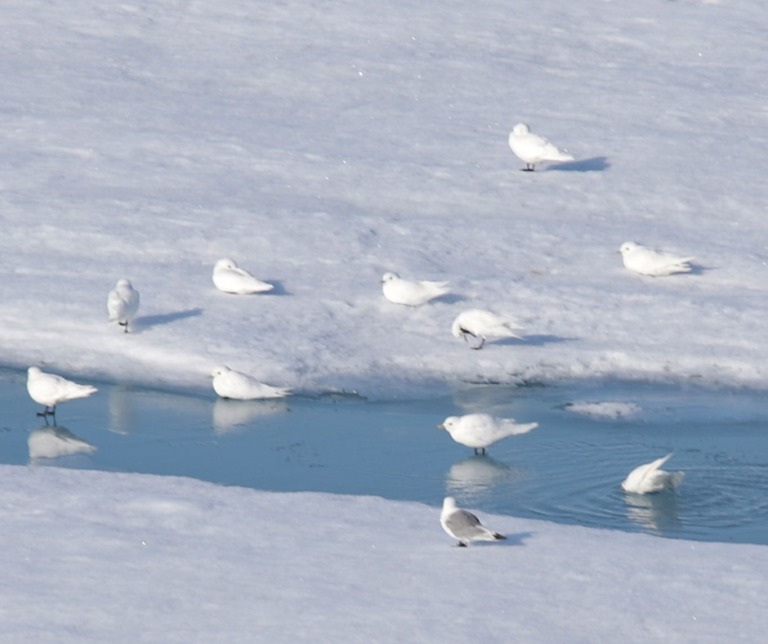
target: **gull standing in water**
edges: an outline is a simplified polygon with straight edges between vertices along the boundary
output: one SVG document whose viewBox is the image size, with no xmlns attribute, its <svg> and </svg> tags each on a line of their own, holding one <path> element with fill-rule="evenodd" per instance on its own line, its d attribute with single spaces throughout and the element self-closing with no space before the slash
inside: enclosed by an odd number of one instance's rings
<svg viewBox="0 0 768 644">
<path fill-rule="evenodd" d="M 466 547 L 471 541 L 493 541 L 507 539 L 504 535 L 490 530 L 483 526 L 477 516 L 470 512 L 457 506 L 455 498 L 448 496 L 444 500 L 440 518 L 441 525 L 447 534 L 458 541 L 458 547 Z"/>
<path fill-rule="evenodd" d="M 44 410 L 36 415 L 44 417 L 51 416 L 55 419 L 56 405 L 62 402 L 87 397 L 98 391 L 94 386 L 79 384 L 54 374 L 43 372 L 37 367 L 28 368 L 27 389 L 30 396 L 35 402 L 44 406 Z"/>
<path fill-rule="evenodd" d="M 485 454 L 487 447 L 505 438 L 526 433 L 538 427 L 538 423 L 534 422 L 525 424 L 517 423 L 513 418 L 498 418 L 485 413 L 473 413 L 462 416 L 449 416 L 437 427 L 448 431 L 454 441 L 474 449 L 475 453 Z"/>
</svg>

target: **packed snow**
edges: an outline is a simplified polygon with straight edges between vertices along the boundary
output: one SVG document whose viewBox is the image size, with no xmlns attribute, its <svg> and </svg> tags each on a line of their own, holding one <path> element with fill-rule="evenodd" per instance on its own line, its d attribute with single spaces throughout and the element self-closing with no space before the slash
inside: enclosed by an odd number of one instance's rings
<svg viewBox="0 0 768 644">
<path fill-rule="evenodd" d="M 704 381 L 763 388 L 767 380 L 768 241 L 763 176 L 768 117 L 761 92 L 768 62 L 764 39 L 768 10 L 755 0 L 719 4 L 649 0 L 629 5 L 599 0 L 571 3 L 463 2 L 258 3 L 224 0 L 215 4 L 178 2 L 16 1 L 2 3 L 3 22 L 2 199 L 0 338 L 4 364 L 25 368 L 33 363 L 82 376 L 193 390 L 209 388 L 207 376 L 219 363 L 300 390 L 349 390 L 371 397 L 420 396 L 470 380 L 509 382 L 601 377 Z M 470 307 L 512 315 L 526 328 L 526 340 L 470 352 L 449 334 L 453 318 Z M 651 279 L 629 273 L 616 251 L 627 239 L 696 256 L 694 273 Z M 577 160 L 525 173 L 507 145 L 508 133 L 521 120 L 568 149 Z M 415 309 L 391 306 L 381 294 L 380 278 L 387 270 L 451 284 L 454 295 Z M 218 292 L 210 280 L 213 265 L 222 257 L 231 258 L 274 287 L 270 293 L 242 299 Z M 126 277 L 142 295 L 141 311 L 128 338 L 106 323 L 105 298 L 117 279 Z"/>
<path fill-rule="evenodd" d="M 33 467 L 1 466 L 0 513 L 3 523 L 0 556 L 5 581 L 0 592 L 0 642 L 326 642 L 330 641 L 553 642 L 760 642 L 768 603 L 768 548 L 760 546 L 698 543 L 546 523 L 494 515 L 467 508 L 506 540 L 460 548 L 441 528 L 439 507 L 367 497 L 348 497 L 310 493 L 275 494 L 184 479 Z"/>
<path fill-rule="evenodd" d="M 768 116 L 762 91 L 768 70 L 768 9 L 760 0 L 525 2 L 320 2 L 181 1 L 9 0 L 2 2 L 0 204 L 0 347 L 4 366 L 42 368 L 82 383 L 101 380 L 210 392 L 210 372 L 219 364 L 298 391 L 354 391 L 371 398 L 422 398 L 469 381 L 506 383 L 615 378 L 767 389 L 768 233 L 764 177 Z M 765 547 L 697 544 L 496 517 L 487 520 L 509 538 L 502 543 L 452 549 L 435 508 L 366 498 L 258 493 L 185 480 L 2 466 L 3 566 L 0 641 L 290 641 L 441 639 L 447 641 L 756 641 L 762 638 L 768 568 Z M 451 322 L 466 309 L 491 309 L 521 322 L 525 339 L 496 341 L 475 352 L 451 335 Z M 617 250 L 627 240 L 696 257 L 690 273 L 651 278 L 627 271 Z M 518 121 L 545 135 L 576 158 L 522 172 L 507 137 Z M 416 308 L 391 305 L 381 293 L 381 275 L 390 272 L 451 284 L 451 293 Z M 221 293 L 211 281 L 213 265 L 230 257 L 274 288 L 246 297 Z M 127 333 L 108 321 L 107 294 L 122 277 L 141 293 L 141 308 Z"/>
</svg>

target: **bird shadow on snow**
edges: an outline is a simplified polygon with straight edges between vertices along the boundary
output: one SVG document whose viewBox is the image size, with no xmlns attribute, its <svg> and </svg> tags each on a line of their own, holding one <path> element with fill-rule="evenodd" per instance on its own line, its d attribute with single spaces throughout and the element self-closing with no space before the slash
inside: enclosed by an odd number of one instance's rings
<svg viewBox="0 0 768 644">
<path fill-rule="evenodd" d="M 526 540 L 532 537 L 535 534 L 531 532 L 522 532 L 518 533 L 509 534 L 505 535 L 506 539 L 501 542 L 494 542 L 498 545 L 509 546 L 524 546 Z"/>
<path fill-rule="evenodd" d="M 434 302 L 439 302 L 447 304 L 453 304 L 469 300 L 466 296 L 460 294 L 454 293 L 448 293 L 431 300 Z"/>
<path fill-rule="evenodd" d="M 717 269 L 716 267 L 706 266 L 699 264 L 697 264 L 692 261 L 690 264 L 690 270 L 686 272 L 679 272 L 672 275 L 656 276 L 640 275 L 644 280 L 651 283 L 663 280 L 663 281 L 672 283 L 676 280 L 684 280 L 689 276 L 699 276 Z"/>
<path fill-rule="evenodd" d="M 290 295 L 290 292 L 286 290 L 286 289 L 281 281 L 277 280 L 266 279 L 265 281 L 273 285 L 273 289 L 269 291 L 262 293 L 257 294 L 263 296 L 283 296 Z"/>
<path fill-rule="evenodd" d="M 688 275 L 702 275 L 716 269 L 710 266 L 706 266 L 692 262 L 690 264 L 691 269 L 688 273 Z"/>
<path fill-rule="evenodd" d="M 552 344 L 575 341 L 578 338 L 572 338 L 553 335 L 540 334 L 538 335 L 527 335 L 520 339 L 516 338 L 505 338 L 496 340 L 488 344 L 497 345 L 527 345 L 540 346 L 548 344 Z"/>
<path fill-rule="evenodd" d="M 607 157 L 602 156 L 592 158 L 560 163 L 556 165 L 548 166 L 545 171 L 549 172 L 558 171 L 585 172 L 599 172 L 607 170 L 610 166 Z"/>
<path fill-rule="evenodd" d="M 524 546 L 526 545 L 525 541 L 534 536 L 534 532 L 519 532 L 521 533 L 504 534 L 505 540 L 483 541 L 474 541 L 471 545 L 472 548 L 497 547 L 511 547 Z"/>
<path fill-rule="evenodd" d="M 135 319 L 134 323 L 137 331 L 141 331 L 143 328 L 162 325 L 171 323 L 185 319 L 200 316 L 203 312 L 203 308 L 194 308 L 186 310 L 159 314 L 139 317 Z"/>
</svg>

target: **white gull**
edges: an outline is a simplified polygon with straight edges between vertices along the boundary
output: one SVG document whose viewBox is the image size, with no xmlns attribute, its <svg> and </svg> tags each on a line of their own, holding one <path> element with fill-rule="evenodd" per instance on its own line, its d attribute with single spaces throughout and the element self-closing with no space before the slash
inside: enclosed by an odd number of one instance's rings
<svg viewBox="0 0 768 644">
<path fill-rule="evenodd" d="M 486 413 L 472 413 L 461 416 L 449 416 L 438 427 L 448 431 L 454 441 L 474 449 L 475 453 L 485 453 L 487 447 L 505 438 L 526 433 L 538 427 L 538 423 L 517 423 L 513 418 L 498 418 Z"/>
<path fill-rule="evenodd" d="M 525 171 L 533 171 L 537 163 L 552 161 L 570 161 L 575 160 L 573 156 L 560 150 L 546 139 L 531 132 L 529 126 L 524 123 L 517 123 L 509 135 L 508 142 L 511 149 L 515 155 L 526 163 Z"/>
<path fill-rule="evenodd" d="M 111 322 L 116 322 L 123 327 L 127 334 L 129 324 L 135 317 L 138 311 L 140 302 L 140 297 L 139 293 L 132 285 L 130 280 L 124 278 L 117 281 L 114 289 L 109 292 L 107 301 L 108 319 Z"/>
<path fill-rule="evenodd" d="M 512 318 L 502 316 L 487 310 L 479 309 L 472 309 L 461 312 L 453 321 L 451 330 L 453 337 L 462 338 L 468 342 L 467 335 L 481 340 L 477 346 L 469 345 L 473 349 L 482 349 L 487 339 L 510 337 L 522 339 L 515 331 L 522 328 Z"/>
<path fill-rule="evenodd" d="M 621 484 L 623 490 L 630 493 L 641 494 L 656 493 L 666 489 L 674 489 L 678 487 L 684 478 L 684 472 L 680 471 L 672 473 L 660 469 L 674 454 L 671 453 L 650 463 L 641 465 L 632 470 Z"/>
<path fill-rule="evenodd" d="M 30 396 L 35 402 L 44 406 L 44 411 L 38 412 L 38 416 L 55 416 L 56 405 L 63 402 L 87 397 L 98 391 L 95 387 L 88 385 L 82 385 L 66 379 L 55 374 L 44 372 L 37 367 L 28 367 L 27 389 Z"/>
<path fill-rule="evenodd" d="M 221 291 L 232 294 L 250 294 L 269 291 L 273 289 L 273 285 L 262 281 L 256 278 L 247 271 L 239 267 L 235 261 L 231 259 L 226 258 L 217 261 L 214 267 L 212 277 L 215 286 Z"/>
<path fill-rule="evenodd" d="M 691 271 L 690 262 L 695 258 L 691 257 L 679 256 L 669 253 L 652 249 L 633 242 L 625 242 L 619 249 L 625 267 L 629 270 L 647 276 L 666 276 L 671 274 Z"/>
<path fill-rule="evenodd" d="M 392 303 L 410 306 L 419 306 L 433 299 L 448 293 L 450 290 L 448 281 L 409 280 L 401 278 L 396 272 L 386 272 L 382 278 L 382 290 L 384 297 Z"/>
<path fill-rule="evenodd" d="M 211 373 L 213 389 L 219 397 L 240 400 L 250 400 L 287 397 L 292 393 L 291 389 L 283 387 L 277 387 L 262 383 L 249 375 L 232 369 L 227 366 L 219 366 Z"/>
</svg>

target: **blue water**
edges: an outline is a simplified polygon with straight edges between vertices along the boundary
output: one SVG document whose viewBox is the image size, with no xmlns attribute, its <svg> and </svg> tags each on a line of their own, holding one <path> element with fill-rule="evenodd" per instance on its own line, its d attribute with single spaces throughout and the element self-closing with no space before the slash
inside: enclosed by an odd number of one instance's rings
<svg viewBox="0 0 768 644">
<path fill-rule="evenodd" d="M 96 452 L 35 461 L 30 465 L 188 476 L 223 484 L 278 491 L 319 491 L 421 501 L 437 506 L 448 492 L 476 510 L 594 527 L 646 532 L 662 536 L 699 540 L 768 544 L 768 400 L 761 394 L 602 381 L 547 387 L 469 386 L 438 399 L 403 402 L 369 402 L 353 396 L 294 397 L 283 401 L 238 402 L 97 383 L 99 394 L 59 406 L 57 424 L 98 447 Z M 27 441 L 32 431 L 45 426 L 25 390 L 25 374 L 0 369 L 0 463 L 30 464 Z M 487 456 L 476 456 L 436 427 L 446 416 L 478 411 L 541 423 L 535 431 L 494 444 Z M 665 469 L 686 471 L 685 481 L 677 491 L 648 496 L 626 495 L 618 486 L 631 468 L 674 451 Z M 572 401 L 632 401 L 641 411 L 630 418 L 606 419 L 577 415 L 565 408 Z"/>
</svg>

